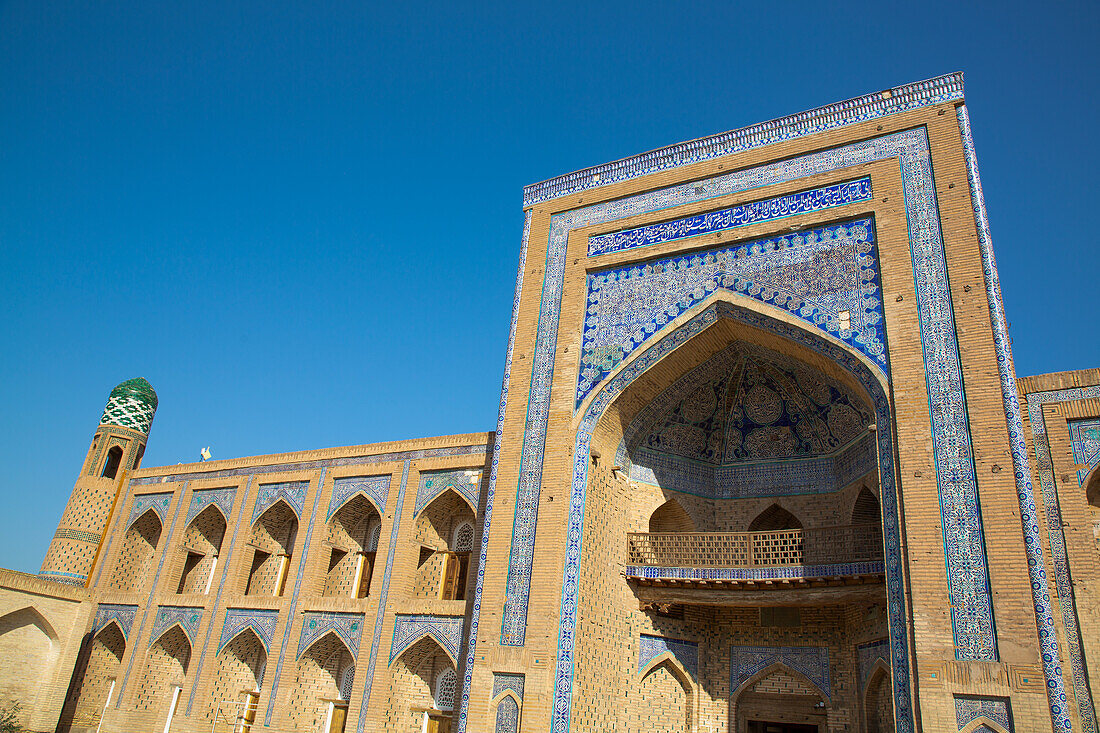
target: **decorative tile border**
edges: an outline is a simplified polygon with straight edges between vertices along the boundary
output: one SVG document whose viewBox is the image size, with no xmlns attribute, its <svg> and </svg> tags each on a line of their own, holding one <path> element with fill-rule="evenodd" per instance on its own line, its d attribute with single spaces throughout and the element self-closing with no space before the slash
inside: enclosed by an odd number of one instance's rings
<svg viewBox="0 0 1100 733">
<path fill-rule="evenodd" d="M 415 502 L 414 516 L 418 515 L 429 503 L 448 489 L 452 489 L 467 501 L 476 516 L 478 507 L 481 483 L 480 478 L 481 472 L 476 470 L 455 470 L 453 471 L 434 471 L 421 473 Z"/>
<path fill-rule="evenodd" d="M 1052 723 L 1056 731 L 1070 731 L 1072 724 L 1065 706 L 1067 700 L 1062 675 L 1061 660 L 1047 585 L 1045 563 L 1031 479 L 1032 474 L 1027 450 L 1008 330 L 971 130 L 966 105 L 959 105 L 956 112 L 963 147 L 985 281 L 1008 433 L 1013 457 L 1014 470 L 1040 647 Z M 1079 631 L 1077 625 L 1052 472 L 1048 470 L 1049 481 L 1043 477 L 1044 461 L 1050 467 L 1049 448 L 1045 442 L 1045 427 L 1040 409 L 1032 408 L 1032 399 L 1043 400 L 1041 395 L 1028 395 L 1028 410 L 1033 432 L 1053 563 L 1073 672 L 1075 694 L 1083 728 L 1086 733 L 1097 733 L 1096 718 L 1081 659 Z"/>
<path fill-rule="evenodd" d="M 638 672 L 641 673 L 653 659 L 667 652 L 675 658 L 693 678 L 697 677 L 698 663 L 698 643 L 690 641 L 662 637 L 653 635 L 641 634 L 639 638 L 639 651 Z"/>
<path fill-rule="evenodd" d="M 401 523 L 401 520 L 411 461 L 407 460 L 403 464 L 401 478 L 392 522 L 390 524 L 389 544 L 386 558 L 386 562 L 368 660 L 362 701 L 357 726 L 357 733 L 364 733 L 366 724 L 365 711 L 369 710 L 369 705 L 378 650 L 383 629 L 387 606 L 388 592 Z"/>
<path fill-rule="evenodd" d="M 457 667 L 460 656 L 459 654 L 463 635 L 464 617 L 459 616 L 412 615 L 398 614 L 396 615 L 389 659 L 390 664 L 408 648 L 424 637 L 430 637 L 439 643 Z"/>
<path fill-rule="evenodd" d="M 501 673 L 494 673 L 493 678 L 493 686 L 491 699 L 495 699 L 499 695 L 506 690 L 511 690 L 522 702 L 524 693 L 525 678 L 525 674 Z"/>
<path fill-rule="evenodd" d="M 864 562 L 811 565 L 799 565 L 753 568 L 711 568 L 644 566 L 627 565 L 624 569 L 625 577 L 648 580 L 653 579 L 706 580 L 753 580 L 804 579 L 883 574 L 887 571 L 883 561 L 868 561 Z"/>
<path fill-rule="evenodd" d="M 1082 485 L 1089 474 L 1100 462 L 1100 419 L 1072 420 L 1068 424 L 1070 432 L 1071 446 L 1075 464 L 1082 467 L 1077 470 L 1078 483 Z"/>
<path fill-rule="evenodd" d="M 124 637 L 127 641 L 138 609 L 137 605 L 98 604 L 91 631 L 93 637 L 113 621 L 117 623 Z"/>
<path fill-rule="evenodd" d="M 957 727 L 960 731 L 969 724 L 980 717 L 984 717 L 999 725 L 1010 733 L 1014 731 L 1010 711 L 1008 698 L 955 696 L 954 700 L 955 706 Z"/>
<path fill-rule="evenodd" d="M 260 484 L 251 521 L 255 522 L 263 513 L 280 499 L 284 500 L 301 520 L 303 515 L 305 498 L 309 485 L 309 481 L 295 481 L 278 483 Z"/>
<path fill-rule="evenodd" d="M 333 490 L 326 517 L 327 522 L 348 501 L 355 495 L 362 495 L 370 501 L 380 516 L 384 516 L 391 478 L 389 474 L 379 476 L 341 477 L 334 480 Z"/>
<path fill-rule="evenodd" d="M 357 658 L 364 625 L 364 614 L 358 613 L 316 612 L 306 612 L 303 617 L 301 632 L 296 658 L 298 660 L 313 643 L 328 633 L 333 632 L 345 643 L 353 658 Z"/>
<path fill-rule="evenodd" d="M 185 519 L 185 525 L 189 524 L 196 516 L 210 506 L 216 506 L 221 512 L 226 522 L 231 517 L 237 490 L 236 486 L 227 488 L 198 490 L 192 492 L 192 498 Z"/>
<path fill-rule="evenodd" d="M 134 496 L 127 522 L 127 528 L 137 519 L 147 511 L 151 509 L 157 514 L 162 524 L 166 522 L 166 515 L 173 496 L 173 492 L 164 492 L 166 493 L 146 494 Z"/>
<path fill-rule="evenodd" d="M 526 262 L 531 220 L 531 211 L 525 212 L 516 284 L 514 294 L 504 373 L 498 408 L 498 418 L 491 455 L 490 474 L 485 505 L 476 580 L 470 619 L 463 678 L 456 733 L 465 733 L 475 660 L 480 613 L 482 605 L 483 589 L 499 463 L 500 448 L 504 433 L 504 422 L 508 401 L 520 297 L 522 292 L 523 278 Z"/>
<path fill-rule="evenodd" d="M 860 690 L 861 694 L 865 691 L 868 679 L 876 663 L 880 660 L 888 669 L 890 665 L 889 639 L 884 639 L 857 645 L 857 651 L 860 679 Z"/>
<path fill-rule="evenodd" d="M 589 237 L 588 257 L 668 242 L 736 228 L 763 221 L 781 219 L 800 214 L 824 210 L 852 203 L 870 200 L 873 196 L 870 177 L 866 177 L 856 180 L 800 192 L 670 221 Z"/>
<path fill-rule="evenodd" d="M 671 322 L 721 289 L 784 308 L 790 314 L 856 348 L 888 375 L 884 320 L 873 219 L 865 218 L 845 223 L 809 228 L 775 237 L 765 238 L 598 271 L 587 275 L 587 306 L 575 400 L 576 408 L 621 362 Z"/>
<path fill-rule="evenodd" d="M 160 606 L 154 619 L 149 639 L 150 646 L 156 642 L 170 627 L 178 625 L 187 637 L 188 641 L 193 645 L 203 616 L 203 607 L 184 607 Z"/>
<path fill-rule="evenodd" d="M 579 572 L 591 436 L 599 418 L 610 404 L 637 378 L 657 362 L 722 318 L 729 318 L 807 346 L 847 371 L 867 390 L 874 402 L 876 421 L 879 426 L 892 425 L 890 406 L 882 385 L 870 366 L 848 349 L 816 332 L 778 320 L 758 311 L 719 301 L 704 308 L 677 329 L 661 338 L 610 379 L 588 406 L 576 436 L 563 580 L 551 726 L 552 733 L 564 733 L 569 730 L 572 696 L 573 660 L 577 619 Z M 893 430 L 880 429 L 875 432 L 878 442 L 889 621 L 895 717 L 898 733 L 909 733 L 914 730 L 909 678 L 909 654 L 905 595 L 893 454 Z"/>
<path fill-rule="evenodd" d="M 270 647 L 278 623 L 279 611 L 272 609 L 258 609 L 228 608 L 226 612 L 217 651 L 220 654 L 224 647 L 246 629 L 252 629 L 261 642 L 266 652 L 270 655 Z"/>
<path fill-rule="evenodd" d="M 730 696 L 748 679 L 773 664 L 780 663 L 802 674 L 821 690 L 827 698 L 831 696 L 828 647 L 806 646 L 786 646 L 778 647 L 756 646 L 735 646 L 730 647 Z"/>
</svg>

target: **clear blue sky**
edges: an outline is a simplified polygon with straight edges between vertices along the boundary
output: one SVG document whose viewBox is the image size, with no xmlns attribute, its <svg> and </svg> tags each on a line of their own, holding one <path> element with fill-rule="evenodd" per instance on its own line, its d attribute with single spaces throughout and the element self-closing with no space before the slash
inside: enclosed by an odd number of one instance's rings
<svg viewBox="0 0 1100 733">
<path fill-rule="evenodd" d="M 0 361 L 0 566 L 37 571 L 112 385 L 134 376 L 146 376 L 161 397 L 144 465 L 196 460 L 203 445 L 220 458 L 494 429 L 522 220 L 521 187 L 561 173 L 947 72 L 963 70 L 1020 375 L 1098 366 L 1096 225 L 1098 4 L 1060 4 L 1039 12 L 1034 4 L 732 3 L 519 4 L 310 2 L 53 2 L 14 0 L 0 3 L 0 328 L 4 356 Z"/>
</svg>

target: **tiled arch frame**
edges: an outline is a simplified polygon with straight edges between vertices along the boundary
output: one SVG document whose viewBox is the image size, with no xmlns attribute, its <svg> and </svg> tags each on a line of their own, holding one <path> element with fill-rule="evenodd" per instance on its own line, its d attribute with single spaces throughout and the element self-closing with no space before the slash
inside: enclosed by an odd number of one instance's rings
<svg viewBox="0 0 1100 733">
<path fill-rule="evenodd" d="M 774 307 L 763 305 L 734 294 L 718 293 L 676 320 L 670 330 L 621 365 L 615 374 L 601 385 L 587 405 L 575 438 L 573 472 L 563 577 L 551 727 L 552 733 L 566 733 L 570 727 L 580 568 L 590 449 L 593 431 L 605 411 L 639 378 L 658 362 L 724 318 L 794 342 L 813 351 L 833 362 L 866 390 L 874 405 L 884 530 L 893 694 L 898 733 L 914 731 L 909 662 L 907 611 L 898 509 L 898 489 L 894 464 L 893 414 L 885 375 L 847 345 L 795 323 Z"/>
</svg>

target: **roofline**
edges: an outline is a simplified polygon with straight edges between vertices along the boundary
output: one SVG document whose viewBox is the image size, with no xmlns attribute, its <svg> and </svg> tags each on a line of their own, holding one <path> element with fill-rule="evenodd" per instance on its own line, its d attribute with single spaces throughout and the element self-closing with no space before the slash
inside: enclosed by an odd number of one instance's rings
<svg viewBox="0 0 1100 733">
<path fill-rule="evenodd" d="M 963 76 L 962 71 L 904 85 L 746 127 L 657 149 L 638 155 L 566 174 L 524 187 L 524 209 L 538 203 L 580 191 L 621 182 L 663 170 L 731 154 L 810 134 L 861 122 L 917 108 L 963 99 Z"/>
</svg>

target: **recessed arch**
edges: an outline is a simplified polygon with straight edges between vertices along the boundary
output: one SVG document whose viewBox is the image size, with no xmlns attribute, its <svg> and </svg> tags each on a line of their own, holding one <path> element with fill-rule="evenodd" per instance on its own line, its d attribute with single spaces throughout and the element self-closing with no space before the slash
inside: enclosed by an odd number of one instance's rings
<svg viewBox="0 0 1100 733">
<path fill-rule="evenodd" d="M 212 721 L 221 701 L 232 701 L 246 704 L 255 705 L 264 683 L 268 658 L 267 651 L 261 639 L 250 626 L 246 626 L 219 649 L 215 662 L 213 693 L 207 715 L 207 720 Z"/>
<path fill-rule="evenodd" d="M 0 680 L 4 680 L 8 699 L 23 702 L 28 712 L 37 709 L 37 701 L 45 686 L 52 677 L 61 649 L 55 628 L 38 609 L 28 606 L 10 612 L 0 617 Z"/>
<path fill-rule="evenodd" d="M 143 671 L 139 681 L 135 699 L 135 706 L 140 710 L 160 711 L 169 708 L 171 689 L 173 685 L 182 685 L 188 670 L 192 652 L 191 641 L 181 625 L 173 624 L 150 645 Z"/>
<path fill-rule="evenodd" d="M 196 515 L 187 525 L 184 531 L 183 546 L 185 553 L 176 593 L 206 593 L 210 587 L 217 564 L 227 527 L 224 513 L 216 503 L 211 503 Z"/>
<path fill-rule="evenodd" d="M 113 619 L 89 636 L 82 646 L 74 668 L 67 696 L 60 718 L 63 730 L 75 720 L 96 720 L 115 691 L 115 682 L 119 674 L 127 646 L 124 630 L 117 620 Z"/>
<path fill-rule="evenodd" d="M 493 730 L 497 732 L 520 730 L 522 707 L 522 702 L 513 690 L 504 690 L 490 701 L 491 720 L 496 721 Z"/>
<path fill-rule="evenodd" d="M 294 687 L 291 697 L 290 716 L 297 730 L 317 730 L 324 720 L 328 710 L 328 700 L 348 700 L 345 696 L 349 672 L 354 679 L 355 657 L 344 641 L 332 630 L 312 642 L 296 661 Z"/>
<path fill-rule="evenodd" d="M 252 524 L 250 542 L 253 554 L 245 584 L 245 595 L 280 596 L 284 593 L 295 547 L 299 526 L 298 514 L 288 501 L 280 497 L 262 512 Z"/>
<path fill-rule="evenodd" d="M 122 544 L 108 586 L 112 590 L 130 592 L 141 589 L 146 581 L 162 535 L 163 525 L 160 516 L 153 508 L 149 508 L 132 521 L 125 532 Z"/>
<path fill-rule="evenodd" d="M 630 704 L 630 718 L 631 728 L 644 726 L 647 721 L 661 721 L 675 729 L 681 729 L 687 732 L 694 730 L 695 707 L 695 686 L 691 677 L 677 658 L 669 652 L 664 652 L 648 662 L 639 672 L 636 681 L 632 684 L 631 697 L 635 698 Z M 647 703 L 653 700 L 661 701 L 656 709 L 647 709 Z M 680 710 L 676 712 L 678 701 Z"/>
<path fill-rule="evenodd" d="M 959 733 L 1012 733 L 996 722 L 986 716 L 980 716 L 960 729 Z"/>
<path fill-rule="evenodd" d="M 889 694 L 890 684 L 890 670 L 881 659 L 877 659 L 867 675 L 864 688 L 860 691 L 865 722 L 868 733 L 887 733 L 895 730 L 892 699 Z"/>
<path fill-rule="evenodd" d="M 784 508 L 778 503 L 772 503 L 755 517 L 748 526 L 748 532 L 764 532 L 799 529 L 803 529 L 803 523 L 792 513 Z"/>
<path fill-rule="evenodd" d="M 329 555 L 327 564 L 322 569 L 322 595 L 366 598 L 369 593 L 377 549 L 377 535 L 381 526 L 381 517 L 376 506 L 364 492 L 358 492 L 350 497 L 333 513 L 326 526 L 326 539 Z"/>
<path fill-rule="evenodd" d="M 662 504 L 650 515 L 648 530 L 651 533 L 691 532 L 696 531 L 695 523 L 677 499 L 673 497 Z"/>
<path fill-rule="evenodd" d="M 390 664 L 390 685 L 386 716 L 400 717 L 413 716 L 420 718 L 425 715 L 425 711 L 437 711 L 444 717 L 450 715 L 450 711 L 439 710 L 436 706 L 437 685 L 441 675 L 449 671 L 453 673 L 457 671 L 455 660 L 437 640 L 425 634 L 395 657 Z"/>
<path fill-rule="evenodd" d="M 824 701 L 828 701 L 831 697 L 803 673 L 782 662 L 773 662 L 742 681 L 731 694 L 731 699 L 735 700 L 758 683 L 778 672 L 791 676 L 807 687 L 815 695 L 819 697 Z"/>
<path fill-rule="evenodd" d="M 390 661 L 390 667 L 392 667 L 407 655 L 422 655 L 429 651 L 422 647 L 426 645 L 432 648 L 437 648 L 439 653 L 443 654 L 453 665 L 457 667 L 457 659 L 449 652 L 447 648 L 436 639 L 434 635 L 439 632 L 432 627 L 427 627 L 412 637 L 410 641 L 406 642 L 405 648 Z"/>
<path fill-rule="evenodd" d="M 881 513 L 878 499 L 871 490 L 862 485 L 853 504 L 851 519 L 851 524 L 881 524 Z"/>
<path fill-rule="evenodd" d="M 420 547 L 420 555 L 416 569 L 410 581 L 412 594 L 420 598 L 434 598 L 450 600 L 464 600 L 470 575 L 469 567 L 476 527 L 476 514 L 467 498 L 449 486 L 427 503 L 416 517 L 414 528 L 414 540 Z M 462 550 L 454 544 L 459 535 L 458 530 L 465 525 L 470 527 L 469 544 Z"/>
<path fill-rule="evenodd" d="M 32 606 L 28 606 L 9 612 L 0 617 L 0 637 L 20 627 L 30 625 L 37 627 L 49 640 L 51 645 L 58 642 L 59 637 L 53 626 L 40 611 Z"/>
<path fill-rule="evenodd" d="M 476 517 L 477 508 L 470 500 L 470 499 L 459 492 L 452 487 L 447 487 L 423 506 L 416 514 L 414 518 L 418 518 L 434 504 L 442 500 L 446 497 L 450 496 L 464 504 Z"/>
</svg>

